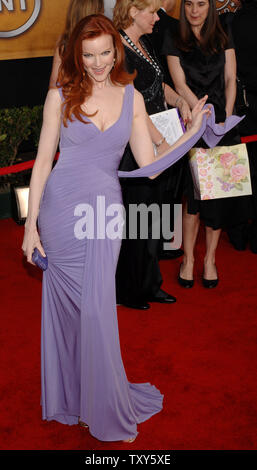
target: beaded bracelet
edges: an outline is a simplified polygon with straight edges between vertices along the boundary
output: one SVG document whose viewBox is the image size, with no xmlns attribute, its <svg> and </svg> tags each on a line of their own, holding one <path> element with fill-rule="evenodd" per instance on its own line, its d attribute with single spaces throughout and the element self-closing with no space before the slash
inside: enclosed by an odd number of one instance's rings
<svg viewBox="0 0 257 470">
<path fill-rule="evenodd" d="M 157 147 L 161 146 L 161 144 L 165 141 L 165 137 L 163 136 L 159 142 L 155 143 L 155 147 L 159 148 Z"/>
<path fill-rule="evenodd" d="M 178 97 L 175 102 L 175 106 L 173 107 L 177 107 L 177 102 L 181 100 L 181 97 Z"/>
</svg>

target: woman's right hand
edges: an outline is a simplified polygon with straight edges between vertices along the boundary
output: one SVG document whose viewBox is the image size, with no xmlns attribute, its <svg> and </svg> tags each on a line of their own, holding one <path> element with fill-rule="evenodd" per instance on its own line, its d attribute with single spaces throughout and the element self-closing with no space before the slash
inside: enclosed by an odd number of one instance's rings
<svg viewBox="0 0 257 470">
<path fill-rule="evenodd" d="M 34 265 L 36 264 L 32 262 L 32 255 L 35 248 L 39 248 L 38 249 L 45 258 L 46 255 L 42 246 L 38 232 L 36 227 L 34 225 L 33 227 L 29 226 L 25 226 L 25 230 L 22 247 L 24 254 L 27 258 L 27 261 L 32 264 Z"/>
<path fill-rule="evenodd" d="M 199 131 L 201 127 L 202 123 L 203 117 L 205 114 L 208 118 L 211 114 L 211 106 L 209 106 L 205 109 L 203 109 L 208 97 L 208 95 L 205 95 L 204 97 L 199 100 L 192 110 L 192 121 L 190 126 L 189 129 L 194 131 L 195 133 Z"/>
</svg>

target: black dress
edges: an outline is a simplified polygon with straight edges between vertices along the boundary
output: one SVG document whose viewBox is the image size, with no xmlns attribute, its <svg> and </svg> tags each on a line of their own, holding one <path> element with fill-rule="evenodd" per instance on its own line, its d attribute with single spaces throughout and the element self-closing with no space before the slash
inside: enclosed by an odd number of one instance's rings
<svg viewBox="0 0 257 470">
<path fill-rule="evenodd" d="M 155 23 L 153 31 L 149 36 L 160 63 L 164 72 L 164 82 L 173 88 L 175 88 L 171 78 L 167 64 L 166 58 L 161 54 L 165 34 L 169 34 L 169 35 L 173 36 L 177 33 L 179 21 L 166 13 L 162 7 L 157 12 L 160 20 Z"/>
<path fill-rule="evenodd" d="M 162 52 L 165 56 L 169 55 L 179 57 L 180 63 L 185 75 L 187 85 L 191 90 L 199 99 L 208 93 L 208 103 L 212 103 L 215 109 L 216 122 L 224 122 L 226 117 L 225 106 L 226 102 L 225 95 L 225 79 L 224 75 L 225 59 L 225 51 L 220 49 L 218 53 L 212 54 L 204 53 L 197 40 L 188 52 L 182 51 L 175 46 L 175 40 L 166 34 Z M 185 160 L 184 193 L 187 199 L 189 214 L 195 214 L 199 213 L 201 218 L 207 226 L 214 228 L 212 229 L 227 228 L 242 223 L 250 216 L 250 209 L 249 196 L 235 197 L 201 201 L 194 199 L 194 193 L 193 182 L 189 166 L 186 158 Z M 220 141 L 219 146 L 224 145 L 234 145 L 240 143 L 240 138 L 237 129 L 233 129 Z M 234 48 L 232 37 L 228 30 L 228 41 L 226 49 Z M 206 144 L 201 140 L 195 145 L 207 148 Z"/>
<path fill-rule="evenodd" d="M 138 222 L 138 234 L 137 239 L 123 239 L 116 274 L 116 281 L 117 301 L 120 303 L 139 303 L 144 302 L 156 295 L 159 290 L 162 283 L 162 278 L 159 266 L 158 255 L 160 248 L 160 240 L 152 238 L 151 220 L 149 220 L 148 233 L 148 239 L 139 239 L 139 232 L 140 226 Z M 139 55 L 128 46 L 124 46 L 125 50 L 126 68 L 130 73 L 137 69 L 137 75 L 134 81 L 134 86 L 143 96 L 148 115 L 166 110 L 165 99 L 162 85 L 163 81 L 163 73 L 158 71 L 155 67 L 144 58 Z M 153 203 L 163 204 L 166 190 L 170 195 L 171 187 L 171 178 L 172 170 L 168 169 L 160 175 L 154 180 L 147 178 L 132 178 L 128 179 L 122 178 L 121 183 L 123 198 L 123 202 L 128 215 L 129 204 L 138 204 L 143 203 L 148 206 Z M 128 171 L 139 167 L 138 166 L 128 144 L 124 153 L 119 169 Z M 158 61 L 151 43 L 148 37 L 144 36 L 140 40 L 157 64 Z M 129 228 L 127 219 L 127 230 Z"/>
</svg>

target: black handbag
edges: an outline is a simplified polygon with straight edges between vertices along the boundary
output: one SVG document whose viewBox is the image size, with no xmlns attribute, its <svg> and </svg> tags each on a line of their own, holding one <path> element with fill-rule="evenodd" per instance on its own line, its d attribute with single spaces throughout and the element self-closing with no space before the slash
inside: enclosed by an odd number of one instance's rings
<svg viewBox="0 0 257 470">
<path fill-rule="evenodd" d="M 248 105 L 248 107 L 250 111 L 256 120 L 257 122 L 257 95 L 252 93 L 253 92 L 246 91 L 246 98 Z"/>
<path fill-rule="evenodd" d="M 257 94 L 248 91 L 242 81 L 237 76 L 237 85 L 236 108 L 236 112 L 239 116 L 245 115 L 245 119 L 241 121 L 238 127 L 239 131 L 241 135 L 249 135 L 257 133 Z"/>
<path fill-rule="evenodd" d="M 239 78 L 238 76 L 236 80 L 237 81 L 237 85 L 236 104 L 236 108 L 237 114 L 241 116 L 242 115 L 246 114 L 248 110 L 249 104 L 247 100 L 246 94 L 246 90 L 245 86 Z"/>
</svg>

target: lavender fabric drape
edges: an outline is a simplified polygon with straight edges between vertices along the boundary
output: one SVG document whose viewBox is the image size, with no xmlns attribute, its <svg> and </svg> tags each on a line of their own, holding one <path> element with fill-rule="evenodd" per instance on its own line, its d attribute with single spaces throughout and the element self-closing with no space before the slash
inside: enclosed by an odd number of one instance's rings
<svg viewBox="0 0 257 470">
<path fill-rule="evenodd" d="M 85 208 L 91 209 L 93 215 L 106 209 L 98 197 L 103 196 L 106 207 L 113 203 L 122 204 L 119 176 L 143 176 L 158 172 L 178 160 L 198 139 L 204 133 L 211 144 L 218 141 L 221 129 L 214 124 L 214 116 L 203 124 L 201 131 L 186 144 L 159 161 L 129 174 L 118 172 L 119 164 L 131 132 L 133 113 L 133 85 L 128 85 L 125 90 L 121 115 L 115 124 L 102 133 L 90 120 L 87 125 L 77 120 L 69 123 L 67 128 L 61 125 L 60 158 L 48 178 L 41 198 L 38 222 L 41 241 L 48 258 L 48 269 L 43 273 L 41 363 L 41 399 L 43 420 L 55 420 L 68 425 L 77 424 L 79 418 L 88 424 L 90 433 L 100 440 L 107 441 L 123 440 L 137 435 L 137 424 L 143 422 L 162 409 L 163 395 L 143 377 L 141 385 L 128 382 L 122 361 L 117 320 L 115 285 L 115 274 L 121 240 L 98 236 L 98 226 L 95 218 L 91 223 L 85 218 Z M 221 131 L 225 132 L 236 122 L 233 117 Z M 85 225 L 93 237 L 83 237 Z M 80 228 L 79 237 L 76 229 Z"/>
<path fill-rule="evenodd" d="M 118 173 L 119 177 L 148 177 L 160 172 L 173 165 L 185 155 L 195 144 L 198 140 L 202 137 L 208 146 L 211 148 L 215 147 L 225 134 L 239 123 L 245 116 L 240 117 L 233 115 L 227 118 L 224 123 L 225 126 L 215 123 L 215 113 L 214 108 L 211 104 L 211 114 L 208 119 L 204 116 L 201 128 L 192 138 L 159 160 L 139 169 L 131 171 L 119 171 Z M 206 108 L 206 104 L 204 108 Z"/>
</svg>

